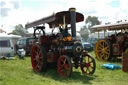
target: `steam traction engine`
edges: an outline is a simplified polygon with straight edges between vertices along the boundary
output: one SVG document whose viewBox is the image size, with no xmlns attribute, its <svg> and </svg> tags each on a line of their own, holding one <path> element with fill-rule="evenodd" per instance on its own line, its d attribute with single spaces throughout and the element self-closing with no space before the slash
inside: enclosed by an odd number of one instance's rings
<svg viewBox="0 0 128 85">
<path fill-rule="evenodd" d="M 102 25 L 98 25 L 91 28 L 95 31 L 98 31 L 98 35 L 100 31 L 104 31 L 104 39 L 99 39 L 97 43 L 96 44 L 96 52 L 95 50 L 96 54 L 96 58 L 99 60 L 103 61 L 112 60 L 112 58 L 117 58 L 121 56 L 122 56 L 123 53 L 127 50 L 128 50 L 128 22 L 122 22 L 114 24 Z M 105 36 L 106 32 L 106 31 L 110 31 L 112 32 L 113 30 L 113 34 L 108 36 Z M 99 34 L 98 36 L 100 36 Z"/>
<path fill-rule="evenodd" d="M 70 8 L 69 11 L 62 11 L 52 15 L 48 17 L 43 18 L 39 20 L 26 24 L 26 28 L 34 27 L 35 28 L 34 33 L 35 38 L 38 38 L 38 42 L 32 47 L 31 56 L 31 61 L 33 69 L 38 72 L 46 71 L 47 67 L 51 64 L 55 63 L 57 66 L 59 74 L 64 77 L 70 77 L 72 73 L 72 67 L 78 68 L 79 67 L 80 67 L 83 73 L 86 74 L 93 74 L 95 71 L 96 66 L 95 61 L 85 50 L 84 52 L 80 39 L 77 39 L 76 34 L 76 22 L 80 22 L 84 20 L 84 16 L 81 13 L 75 12 L 75 8 Z M 49 27 L 52 28 L 52 33 L 49 35 L 45 33 L 45 26 L 38 26 L 42 24 L 44 25 L 45 23 L 49 24 Z M 59 31 L 58 33 L 53 33 L 53 32 L 56 27 Z M 69 31 L 71 28 L 71 34 Z"/>
</svg>

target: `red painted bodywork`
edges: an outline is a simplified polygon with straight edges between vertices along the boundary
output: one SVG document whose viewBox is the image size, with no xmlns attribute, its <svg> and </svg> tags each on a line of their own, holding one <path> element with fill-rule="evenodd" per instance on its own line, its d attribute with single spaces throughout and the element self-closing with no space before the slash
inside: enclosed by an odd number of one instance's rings
<svg viewBox="0 0 128 85">
<path fill-rule="evenodd" d="M 114 44 L 112 45 L 113 49 L 113 55 L 119 55 L 120 53 L 120 48 L 119 44 Z"/>
<path fill-rule="evenodd" d="M 47 36 L 41 36 L 39 42 L 44 45 L 48 45 L 47 46 L 51 45 L 51 41 L 50 36 L 46 35 Z"/>
<path fill-rule="evenodd" d="M 47 61 L 48 63 L 57 62 L 59 57 L 59 54 L 56 52 L 52 53 L 54 52 L 48 52 L 47 55 Z"/>
<path fill-rule="evenodd" d="M 47 49 L 50 49 L 50 48 L 53 43 L 56 44 L 57 44 L 57 40 L 55 39 L 52 40 L 52 37 L 48 35 L 44 36 L 42 36 L 40 37 L 40 41 L 39 41 L 41 45 L 45 45 Z M 57 52 L 51 52 L 53 51 L 48 52 L 48 50 L 46 50 L 47 52 L 47 61 L 48 63 L 57 62 L 57 61 L 59 57 L 59 53 Z M 56 41 L 56 42 L 55 43 L 55 41 Z M 51 50 L 52 50 L 53 49 L 51 49 Z"/>
</svg>

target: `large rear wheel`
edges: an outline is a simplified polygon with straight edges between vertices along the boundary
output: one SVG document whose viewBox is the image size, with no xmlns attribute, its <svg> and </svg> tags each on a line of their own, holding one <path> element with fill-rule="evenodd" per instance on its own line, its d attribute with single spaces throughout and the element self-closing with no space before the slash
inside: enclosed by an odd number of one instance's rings
<svg viewBox="0 0 128 85">
<path fill-rule="evenodd" d="M 81 71 L 85 74 L 89 75 L 94 73 L 96 68 L 96 64 L 94 58 L 87 54 L 88 55 L 82 55 L 82 58 L 80 64 Z"/>
<path fill-rule="evenodd" d="M 41 72 L 46 70 L 47 62 L 46 52 L 44 47 L 40 45 L 36 44 L 32 47 L 31 56 L 31 61 L 33 69 L 38 72 Z"/>
<path fill-rule="evenodd" d="M 70 77 L 72 73 L 72 65 L 71 61 L 69 57 L 65 55 L 64 55 L 60 57 L 58 61 L 58 70 L 59 74 L 63 77 Z"/>
<path fill-rule="evenodd" d="M 99 40 L 96 44 L 96 51 L 95 49 L 96 54 L 96 58 L 101 61 L 106 61 L 111 59 L 112 55 L 112 47 L 109 41 L 107 40 Z"/>
</svg>

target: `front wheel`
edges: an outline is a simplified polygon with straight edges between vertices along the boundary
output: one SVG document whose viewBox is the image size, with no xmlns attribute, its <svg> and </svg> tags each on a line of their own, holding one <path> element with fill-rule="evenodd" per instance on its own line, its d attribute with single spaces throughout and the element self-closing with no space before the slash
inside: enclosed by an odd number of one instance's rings
<svg viewBox="0 0 128 85">
<path fill-rule="evenodd" d="M 84 74 L 89 74 L 87 75 L 92 74 L 94 73 L 96 68 L 96 64 L 94 58 L 91 56 L 87 54 L 88 55 L 82 55 L 82 58 L 80 62 L 80 66 L 81 70 Z"/>
<path fill-rule="evenodd" d="M 72 73 L 72 65 L 71 61 L 69 57 L 65 55 L 64 55 L 60 57 L 58 61 L 58 71 L 60 75 L 60 76 L 65 77 L 70 77 Z"/>
</svg>

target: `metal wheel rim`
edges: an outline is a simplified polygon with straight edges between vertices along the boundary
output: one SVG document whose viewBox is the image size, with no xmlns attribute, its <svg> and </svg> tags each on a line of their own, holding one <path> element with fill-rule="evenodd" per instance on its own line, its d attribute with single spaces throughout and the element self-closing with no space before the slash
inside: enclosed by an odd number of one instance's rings
<svg viewBox="0 0 128 85">
<path fill-rule="evenodd" d="M 38 45 L 34 45 L 36 46 L 33 46 L 31 56 L 31 60 L 32 66 L 35 71 L 40 71 L 42 63 L 42 56 L 40 47 Z"/>
<path fill-rule="evenodd" d="M 81 70 L 84 74 L 89 74 L 87 75 L 92 74 L 95 72 L 96 65 L 94 60 L 91 56 L 87 55 L 83 56 L 80 66 Z"/>
<path fill-rule="evenodd" d="M 72 68 L 71 63 L 67 58 L 66 56 L 62 56 L 59 58 L 58 65 L 58 70 L 59 74 L 63 77 L 69 77 L 71 74 L 71 70 Z"/>
<path fill-rule="evenodd" d="M 108 61 L 107 60 L 109 59 L 110 55 L 110 48 L 108 42 L 104 40 L 101 40 L 97 42 L 96 47 L 96 56 L 98 60 Z"/>
</svg>

